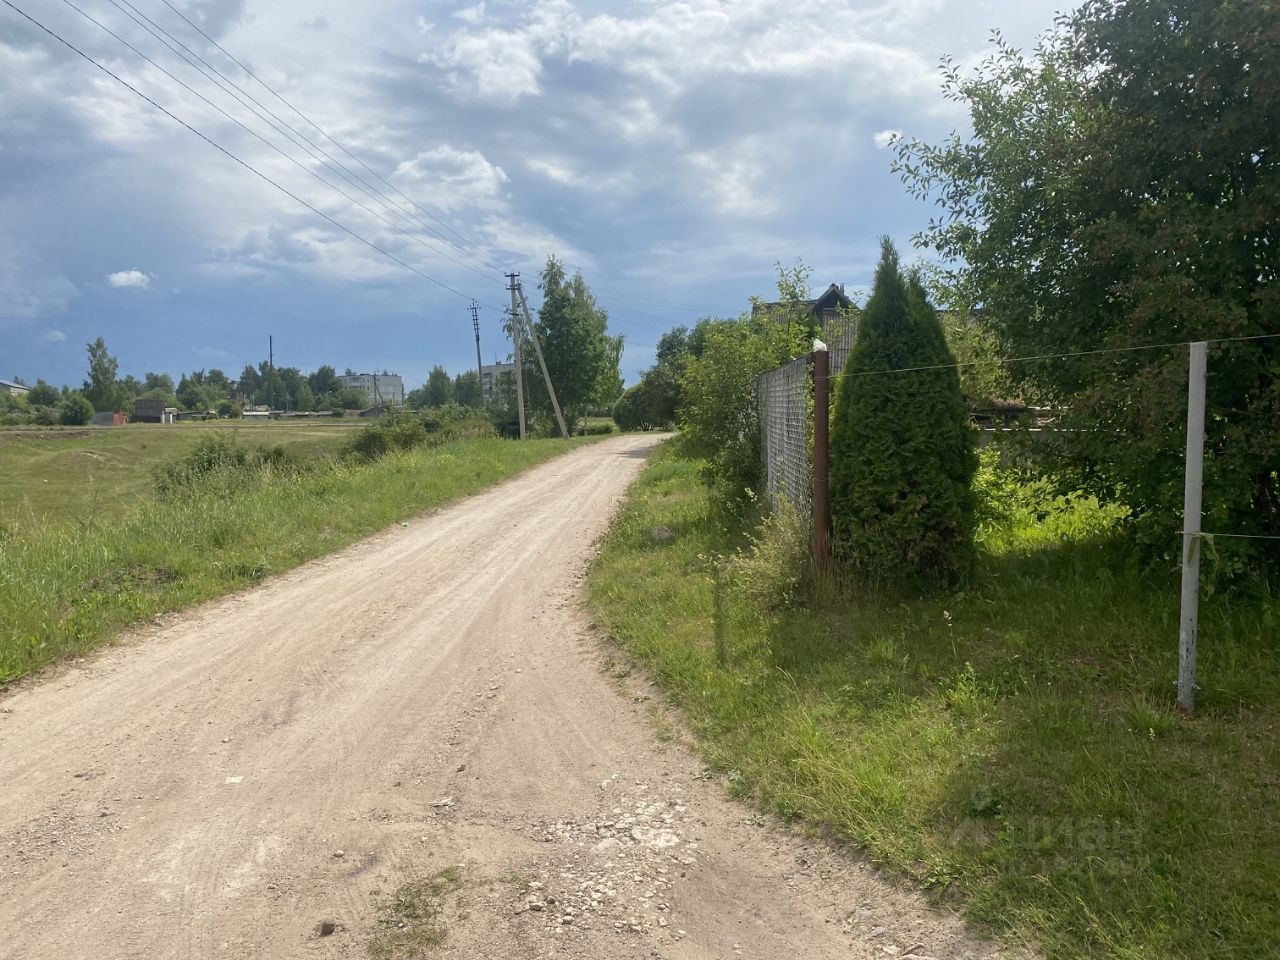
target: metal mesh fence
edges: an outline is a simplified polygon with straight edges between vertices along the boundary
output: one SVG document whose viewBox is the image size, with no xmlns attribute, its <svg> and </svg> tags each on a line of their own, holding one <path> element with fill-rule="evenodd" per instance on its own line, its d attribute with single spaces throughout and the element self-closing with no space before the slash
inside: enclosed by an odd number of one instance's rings
<svg viewBox="0 0 1280 960">
<path fill-rule="evenodd" d="M 765 492 L 772 506 L 776 504 L 780 496 L 784 496 L 795 506 L 797 514 L 807 522 L 811 512 L 812 490 L 811 485 L 810 422 L 811 374 L 808 357 L 801 357 L 758 376 L 756 384 L 758 410 L 761 432 L 761 446 L 765 472 Z"/>
<path fill-rule="evenodd" d="M 842 372 L 846 365 L 853 346 L 856 335 L 856 321 L 852 318 L 847 318 L 842 330 L 829 329 L 827 332 L 830 355 L 830 375 L 834 377 Z"/>
<path fill-rule="evenodd" d="M 810 359 L 806 355 L 759 375 L 756 382 L 757 404 L 761 433 L 761 448 L 765 474 L 765 491 L 772 507 L 776 505 L 780 496 L 785 496 L 794 506 L 798 515 L 807 526 L 812 516 L 812 419 L 811 402 L 813 394 Z M 856 336 L 856 323 L 852 317 L 825 331 L 830 352 L 829 373 L 834 377 L 845 367 Z"/>
</svg>

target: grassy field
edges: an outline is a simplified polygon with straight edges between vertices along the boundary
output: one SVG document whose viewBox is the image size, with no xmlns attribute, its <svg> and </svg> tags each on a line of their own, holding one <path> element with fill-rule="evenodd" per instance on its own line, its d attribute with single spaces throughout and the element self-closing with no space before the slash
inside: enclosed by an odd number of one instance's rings
<svg viewBox="0 0 1280 960">
<path fill-rule="evenodd" d="M 1176 712 L 1177 572 L 1152 573 L 1124 561 L 1114 517 L 1091 501 L 1040 499 L 1045 492 L 988 476 L 989 498 L 1002 514 L 985 522 L 976 579 L 962 592 L 927 598 L 862 596 L 828 586 L 799 590 L 789 605 L 777 590 L 789 539 L 773 529 L 750 547 L 755 515 L 726 511 L 697 480 L 697 465 L 666 451 L 646 467 L 591 573 L 592 602 L 620 642 L 660 680 L 699 736 L 708 761 L 739 791 L 782 816 L 853 842 L 890 870 L 910 876 L 963 908 L 971 919 L 1009 938 L 1035 943 L 1052 958 L 1181 958 L 1277 956 L 1280 905 L 1280 602 L 1267 594 L 1233 602 L 1211 596 L 1202 603 L 1200 712 L 1190 719 Z"/>
<path fill-rule="evenodd" d="M 286 446 L 305 458 L 335 453 L 354 425 L 364 425 L 368 421 L 251 422 L 230 420 L 205 423 L 135 424 L 119 428 L 0 429 L 0 525 L 27 527 L 34 522 L 99 522 L 152 497 L 152 472 L 158 464 L 183 456 L 209 431 L 229 432 L 243 445 Z"/>
<path fill-rule="evenodd" d="M 132 508 L 92 513 L 83 523 L 32 523 L 19 530 L 0 528 L 0 685 L 62 657 L 82 652 L 155 615 L 224 594 L 319 555 L 333 551 L 390 524 L 491 485 L 589 440 L 534 440 L 521 443 L 497 439 L 476 439 L 395 452 L 369 464 L 346 461 L 313 465 L 301 471 L 258 469 L 250 475 L 220 474 L 163 499 L 147 499 Z"/>
</svg>

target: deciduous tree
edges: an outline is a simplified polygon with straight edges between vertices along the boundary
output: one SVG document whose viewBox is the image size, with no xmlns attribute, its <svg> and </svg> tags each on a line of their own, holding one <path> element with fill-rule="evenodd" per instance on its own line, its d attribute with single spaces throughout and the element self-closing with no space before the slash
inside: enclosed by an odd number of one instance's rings
<svg viewBox="0 0 1280 960">
<path fill-rule="evenodd" d="M 1025 56 L 997 39 L 996 53 L 972 73 L 946 68 L 944 92 L 970 109 L 974 135 L 933 146 L 909 139 L 899 146 L 897 167 L 913 193 L 936 200 L 942 212 L 920 238 L 950 260 L 1005 355 L 1021 356 L 1119 349 L 1126 352 L 1011 365 L 1013 378 L 1062 412 L 1056 452 L 1072 480 L 1106 497 L 1121 494 L 1135 509 L 1138 533 L 1159 551 L 1175 554 L 1179 541 L 1187 366 L 1186 349 L 1143 349 L 1146 345 L 1280 334 L 1280 43 L 1277 39 L 1280 5 L 1272 0 L 1088 0 Z M 1280 338 L 1220 344 L 1210 352 L 1204 527 L 1226 533 L 1280 535 Z M 1280 557 L 1280 541 L 1255 539 L 1229 545 Z"/>
<path fill-rule="evenodd" d="M 100 336 L 92 343 L 86 345 L 89 363 L 88 375 L 83 388 L 83 394 L 95 411 L 113 412 L 119 409 L 123 396 L 117 380 L 118 360 L 109 354 L 104 339 Z"/>
</svg>

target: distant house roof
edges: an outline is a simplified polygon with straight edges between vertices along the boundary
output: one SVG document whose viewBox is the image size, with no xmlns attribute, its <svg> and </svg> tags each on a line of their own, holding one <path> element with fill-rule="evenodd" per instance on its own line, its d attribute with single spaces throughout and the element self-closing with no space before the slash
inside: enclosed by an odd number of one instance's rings
<svg viewBox="0 0 1280 960">
<path fill-rule="evenodd" d="M 852 300 L 845 295 L 843 286 L 833 283 L 820 295 L 814 299 L 801 302 L 811 316 L 815 317 L 823 324 L 840 310 L 854 306 Z M 780 309 L 786 305 L 783 301 L 774 302 L 755 302 L 752 312 L 753 317 Z"/>
<path fill-rule="evenodd" d="M 24 384 L 4 379 L 0 379 L 0 390 L 3 390 L 11 394 L 26 393 L 30 391 L 30 387 Z"/>
</svg>

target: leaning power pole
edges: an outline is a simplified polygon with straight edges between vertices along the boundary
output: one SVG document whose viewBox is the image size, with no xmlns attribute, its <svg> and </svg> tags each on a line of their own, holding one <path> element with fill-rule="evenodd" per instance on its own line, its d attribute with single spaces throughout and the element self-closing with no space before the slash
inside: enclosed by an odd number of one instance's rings
<svg viewBox="0 0 1280 960">
<path fill-rule="evenodd" d="M 513 340 L 517 403 L 519 426 L 519 439 L 524 440 L 526 436 L 526 426 L 523 387 L 521 347 L 521 322 L 518 307 L 518 273 L 506 274 L 510 282 L 509 289 L 511 296 L 511 335 Z"/>
<path fill-rule="evenodd" d="M 536 355 L 561 433 L 563 438 L 567 440 L 569 435 L 541 349 L 537 333 L 534 328 L 522 287 L 517 283 L 522 311 Z"/>
<path fill-rule="evenodd" d="M 482 364 L 478 315 L 478 303 L 473 299 L 470 308 L 475 339 L 477 358 L 477 388 L 479 392 L 479 406 L 484 407 Z"/>
</svg>

